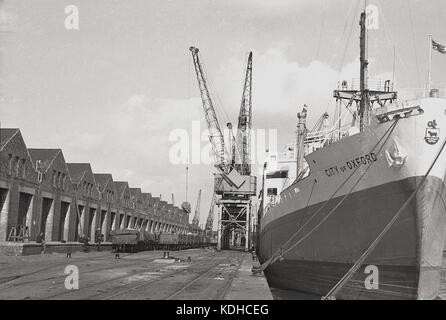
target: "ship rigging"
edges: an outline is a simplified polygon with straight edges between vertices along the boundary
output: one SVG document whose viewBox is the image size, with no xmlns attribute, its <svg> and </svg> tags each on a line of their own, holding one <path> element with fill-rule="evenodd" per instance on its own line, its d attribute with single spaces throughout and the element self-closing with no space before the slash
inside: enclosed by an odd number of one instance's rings
<svg viewBox="0 0 446 320">
<path fill-rule="evenodd" d="M 360 19 L 360 88 L 350 87 L 345 80 L 333 95 L 339 106 L 344 105 L 353 115 L 352 127 L 358 130 L 341 133 L 340 110 L 333 130 L 327 130 L 328 114 L 324 113 L 314 128 L 317 132 L 309 132 L 306 123 L 308 108 L 304 107 L 298 115 L 297 140 L 293 150 L 296 180 L 283 188 L 277 197 L 277 189 L 270 193 L 270 183 L 265 183 L 262 192 L 263 213 L 259 216 L 261 220 L 259 248 L 262 265 L 253 271 L 264 271 L 270 281 L 278 287 L 319 294 L 325 299 L 339 298 L 344 299 L 434 299 L 438 293 L 446 223 L 443 198 L 445 193 L 446 157 L 445 152 L 446 138 L 439 144 L 441 133 L 438 122 L 445 124 L 443 109 L 445 100 L 433 95 L 401 104 L 396 102 L 397 94 L 389 80 L 376 89 L 370 89 L 368 76 L 366 13 L 362 11 Z M 358 271 L 368 265 L 379 265 L 380 274 L 384 274 L 378 289 L 369 291 L 362 287 L 364 272 Z M 270 173 L 271 180 L 287 181 L 288 176 Z M 273 197 L 273 202 L 265 203 L 265 195 Z M 402 155 L 404 148 L 408 154 Z"/>
</svg>

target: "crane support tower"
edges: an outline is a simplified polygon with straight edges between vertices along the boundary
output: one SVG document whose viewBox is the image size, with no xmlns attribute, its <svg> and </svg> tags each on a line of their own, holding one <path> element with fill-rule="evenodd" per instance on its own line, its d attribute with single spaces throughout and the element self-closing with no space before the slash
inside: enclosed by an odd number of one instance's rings
<svg viewBox="0 0 446 320">
<path fill-rule="evenodd" d="M 214 211 L 216 203 L 216 195 L 214 191 L 212 198 L 209 210 L 208 216 L 206 221 L 205 230 L 208 233 L 212 231 L 213 229 L 214 215 Z"/>
<path fill-rule="evenodd" d="M 240 155 L 233 165 L 230 160 L 235 157 L 225 150 L 225 142 L 208 87 L 199 55 L 199 49 L 190 46 L 198 82 L 203 108 L 209 131 L 209 137 L 216 160 L 215 166 L 217 171 L 214 175 L 214 189 L 218 211 L 217 250 L 222 250 L 230 249 L 234 240 L 234 234 L 244 234 L 243 241 L 239 241 L 247 252 L 252 244 L 250 225 L 252 212 L 252 199 L 256 194 L 256 176 L 251 176 L 250 163 L 250 137 L 249 132 L 252 125 L 252 53 L 249 54 L 248 63 L 244 85 L 242 101 L 240 110 L 237 137 L 237 150 Z"/>
<path fill-rule="evenodd" d="M 200 212 L 201 200 L 201 190 L 200 188 L 198 195 L 196 207 L 194 215 L 192 222 L 192 224 L 198 227 L 199 225 Z"/>
</svg>

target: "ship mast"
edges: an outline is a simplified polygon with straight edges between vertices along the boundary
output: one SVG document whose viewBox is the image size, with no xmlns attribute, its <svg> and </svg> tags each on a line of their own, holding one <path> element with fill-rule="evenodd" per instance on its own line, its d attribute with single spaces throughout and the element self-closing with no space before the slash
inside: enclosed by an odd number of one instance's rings
<svg viewBox="0 0 446 320">
<path fill-rule="evenodd" d="M 369 110 L 368 93 L 367 80 L 368 62 L 366 54 L 367 34 L 366 25 L 365 27 L 366 19 L 366 12 L 361 12 L 360 25 L 361 29 L 360 34 L 360 88 L 361 96 L 359 112 L 360 122 L 360 131 L 363 131 L 365 127 L 369 125 Z"/>
<path fill-rule="evenodd" d="M 380 107 L 385 107 L 387 103 L 391 103 L 397 99 L 397 92 L 391 91 L 391 85 L 390 80 L 384 81 L 384 86 L 380 86 L 375 89 L 370 89 L 368 86 L 368 66 L 369 64 L 367 56 L 367 40 L 366 13 L 365 11 L 361 13 L 360 24 L 361 29 L 360 34 L 360 84 L 359 91 L 352 86 L 349 90 L 347 81 L 343 81 L 340 89 L 335 90 L 333 95 L 337 102 L 343 102 L 346 108 L 350 109 L 353 104 L 355 103 L 357 107 L 357 112 L 360 124 L 360 131 L 364 131 L 371 123 L 371 110 L 376 102 Z"/>
</svg>

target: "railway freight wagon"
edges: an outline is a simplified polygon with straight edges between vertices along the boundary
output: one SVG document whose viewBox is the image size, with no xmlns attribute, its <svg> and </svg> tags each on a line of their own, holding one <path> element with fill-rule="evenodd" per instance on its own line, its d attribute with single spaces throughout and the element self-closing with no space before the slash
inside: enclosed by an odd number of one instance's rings
<svg viewBox="0 0 446 320">
<path fill-rule="evenodd" d="M 165 250 L 176 250 L 196 248 L 202 247 L 210 245 L 209 241 L 206 237 L 197 235 L 189 234 L 161 234 L 159 237 L 158 247 Z"/>
<path fill-rule="evenodd" d="M 187 242 L 187 235 L 181 234 L 160 234 L 159 238 L 159 242 L 158 246 L 162 249 L 169 250 L 180 250 L 184 248 L 188 248 L 190 247 Z"/>
<path fill-rule="evenodd" d="M 216 247 L 217 246 L 217 242 L 218 242 L 216 238 L 212 237 L 207 239 L 209 239 L 209 245 L 213 247 Z"/>
<path fill-rule="evenodd" d="M 188 248 L 195 248 L 200 246 L 200 236 L 192 234 L 187 234 L 186 237 L 186 244 Z"/>
<path fill-rule="evenodd" d="M 117 230 L 114 230 L 110 232 L 112 243 L 112 247 L 114 251 L 125 252 L 135 252 L 145 250 L 151 250 L 155 249 L 158 240 L 156 235 L 145 231 L 141 231 L 133 229 L 121 229 Z"/>
<path fill-rule="evenodd" d="M 189 234 L 170 234 L 166 233 L 160 234 L 156 234 L 129 228 L 125 229 L 114 230 L 109 234 L 111 235 L 112 247 L 114 251 L 125 252 L 136 252 L 146 250 L 162 249 L 167 250 L 178 250 L 202 247 L 211 245 L 209 239 L 204 236 Z"/>
<path fill-rule="evenodd" d="M 203 244 L 202 243 L 201 239 L 202 237 L 198 235 L 193 235 L 193 239 L 192 246 L 195 247 L 199 247 Z"/>
</svg>

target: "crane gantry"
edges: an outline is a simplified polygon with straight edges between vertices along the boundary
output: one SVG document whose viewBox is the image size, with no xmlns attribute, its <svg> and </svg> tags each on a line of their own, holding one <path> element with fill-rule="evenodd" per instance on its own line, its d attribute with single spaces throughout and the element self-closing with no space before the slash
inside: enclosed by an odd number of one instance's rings
<svg viewBox="0 0 446 320">
<path fill-rule="evenodd" d="M 235 231 L 244 231 L 244 241 L 245 250 L 249 250 L 250 238 L 250 224 L 252 204 L 251 197 L 256 196 L 256 177 L 251 175 L 250 152 L 250 132 L 252 125 L 252 53 L 249 54 L 243 91 L 242 99 L 238 121 L 236 146 L 239 156 L 235 161 L 235 151 L 231 150 L 232 154 L 225 149 L 224 137 L 217 117 L 199 55 L 199 49 L 190 46 L 198 82 L 203 108 L 209 132 L 209 139 L 216 158 L 215 166 L 220 170 L 214 176 L 214 190 L 215 204 L 219 206 L 217 249 L 229 249 L 231 234 L 233 244 Z M 213 205 L 211 204 L 209 215 L 213 214 Z M 208 217 L 208 222 L 213 221 L 213 217 Z M 208 227 L 212 223 L 207 223 Z"/>
</svg>

